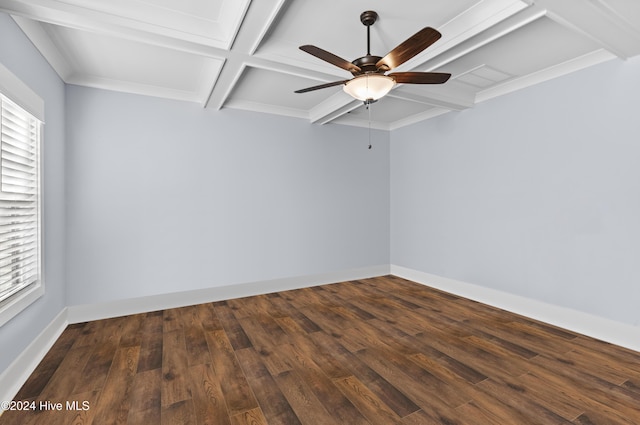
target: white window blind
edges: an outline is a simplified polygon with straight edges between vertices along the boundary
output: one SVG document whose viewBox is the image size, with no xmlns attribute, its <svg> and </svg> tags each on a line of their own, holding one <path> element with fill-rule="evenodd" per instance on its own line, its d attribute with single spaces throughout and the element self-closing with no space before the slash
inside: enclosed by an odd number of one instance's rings
<svg viewBox="0 0 640 425">
<path fill-rule="evenodd" d="M 22 291 L 40 283 L 40 194 L 39 157 L 41 122 L 5 96 L 0 94 L 1 105 L 0 144 L 0 307 Z"/>
</svg>

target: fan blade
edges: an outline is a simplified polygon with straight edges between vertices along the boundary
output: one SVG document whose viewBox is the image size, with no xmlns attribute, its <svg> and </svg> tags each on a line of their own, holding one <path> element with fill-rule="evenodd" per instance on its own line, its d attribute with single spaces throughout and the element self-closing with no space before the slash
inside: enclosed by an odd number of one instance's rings
<svg viewBox="0 0 640 425">
<path fill-rule="evenodd" d="M 434 43 L 441 37 L 441 33 L 430 27 L 425 27 L 399 45 L 376 63 L 376 68 L 387 70 L 393 69 L 412 58 L 427 48 Z"/>
<path fill-rule="evenodd" d="M 344 80 L 342 81 L 337 81 L 323 84 L 306 88 L 294 91 L 296 92 L 294 93 L 304 93 L 316 90 L 330 87 L 339 85 L 344 84 L 350 80 Z"/>
<path fill-rule="evenodd" d="M 446 82 L 452 75 L 448 73 L 424 72 L 399 72 L 397 73 L 391 73 L 386 75 L 392 77 L 397 83 L 420 84 L 441 84 Z"/>
<path fill-rule="evenodd" d="M 361 69 L 357 66 L 348 61 L 322 49 L 312 45 L 304 45 L 299 47 L 302 50 L 316 57 L 329 63 L 353 73 L 361 72 Z"/>
</svg>

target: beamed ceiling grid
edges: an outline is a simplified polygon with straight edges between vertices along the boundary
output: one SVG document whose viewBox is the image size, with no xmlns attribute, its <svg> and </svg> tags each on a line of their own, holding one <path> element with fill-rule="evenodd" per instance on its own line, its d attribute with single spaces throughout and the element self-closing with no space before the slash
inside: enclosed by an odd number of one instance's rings
<svg viewBox="0 0 640 425">
<path fill-rule="evenodd" d="M 318 125 L 332 123 L 367 127 L 369 116 L 362 103 L 350 97 L 338 86 L 302 94 L 293 93 L 297 89 L 350 78 L 350 74 L 297 49 L 302 44 L 316 45 L 350 61 L 366 54 L 366 30 L 358 18 L 364 10 L 375 10 L 380 16 L 371 29 L 371 54 L 382 56 L 423 27 L 430 26 L 442 32 L 442 39 L 393 71 L 451 72 L 452 78 L 443 85 L 398 85 L 371 108 L 372 128 L 391 130 L 452 111 L 465 110 L 482 101 L 614 58 L 624 59 L 640 54 L 640 2 L 633 0 L 403 0 L 308 1 L 300 0 L 114 0 L 107 2 L 100 0 L 0 0 L 0 10 L 10 14 L 66 83 L 193 102 L 212 109 L 233 108 L 301 118 Z"/>
</svg>

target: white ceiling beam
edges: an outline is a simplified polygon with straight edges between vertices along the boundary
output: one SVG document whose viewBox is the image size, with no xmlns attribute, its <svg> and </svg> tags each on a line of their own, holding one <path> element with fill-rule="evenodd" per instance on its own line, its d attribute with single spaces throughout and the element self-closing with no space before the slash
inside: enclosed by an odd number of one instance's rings
<svg viewBox="0 0 640 425">
<path fill-rule="evenodd" d="M 243 22 L 240 30 L 232 47 L 235 50 L 243 52 L 252 55 L 256 52 L 267 35 L 277 23 L 283 12 L 292 0 L 260 0 L 258 1 L 252 1 Z"/>
<path fill-rule="evenodd" d="M 537 0 L 538 4 L 547 9 L 549 18 L 561 25 L 592 40 L 620 58 L 625 59 L 640 54 L 640 31 L 622 15 L 617 12 L 603 0 L 564 0 L 560 1 L 548 0 Z"/>
<path fill-rule="evenodd" d="M 68 84 L 78 85 L 82 86 L 142 95 L 182 101 L 200 103 L 201 99 L 200 93 L 147 84 L 128 81 L 117 80 L 101 77 L 86 75 L 81 75 L 73 74 L 69 79 Z"/>
<path fill-rule="evenodd" d="M 239 60 L 236 58 L 232 58 L 226 60 L 217 78 L 214 82 L 204 103 L 204 107 L 212 108 L 216 110 L 220 110 L 227 100 L 243 73 L 247 65 L 244 61 Z"/>
<path fill-rule="evenodd" d="M 439 93 L 434 91 L 427 94 L 423 92 L 420 94 L 410 91 L 397 89 L 389 93 L 387 96 L 433 106 L 440 108 L 459 111 L 473 107 L 474 103 L 474 93 L 462 93 L 458 92 L 455 96 L 449 91 L 443 91 Z"/>
<path fill-rule="evenodd" d="M 218 83 L 216 88 L 212 87 L 206 106 L 218 109 L 222 108 L 233 89 L 236 84 L 240 81 L 240 77 L 245 67 L 257 68 L 312 79 L 316 81 L 325 82 L 334 81 L 335 77 L 320 72 L 308 70 L 282 63 L 275 62 L 258 56 L 252 56 L 244 53 L 240 53 L 233 51 L 228 54 L 229 58 L 222 71 L 220 76 L 224 81 Z M 223 89 L 223 87 L 228 87 L 228 89 Z M 229 88 L 228 84 L 232 85 Z"/>
<path fill-rule="evenodd" d="M 342 92 L 337 92 L 313 108 L 312 109 L 309 114 L 309 119 L 311 123 L 321 124 L 325 124 L 353 110 L 362 105 L 362 101 L 356 100 Z"/>
<path fill-rule="evenodd" d="M 15 15 L 11 17 L 32 42 L 56 72 L 63 81 L 67 82 L 74 72 L 72 67 L 65 56 L 60 52 L 58 48 L 44 28 L 39 22 L 19 16 Z"/>
<path fill-rule="evenodd" d="M 124 39 L 210 57 L 223 58 L 227 55 L 227 49 L 211 46 L 211 40 L 204 37 L 188 36 L 181 32 L 134 20 L 62 3 L 42 0 L 34 0 L 27 3 L 16 0 L 3 0 L 0 4 L 0 10 L 9 14 L 53 25 L 105 35 L 112 37 Z"/>
<path fill-rule="evenodd" d="M 378 121 L 365 119 L 353 116 L 349 114 L 346 114 L 341 117 L 341 119 L 336 122 L 342 125 L 346 125 L 358 127 L 363 128 L 369 128 L 376 130 L 390 131 L 391 127 L 389 123 L 385 122 Z"/>
<path fill-rule="evenodd" d="M 443 108 L 433 108 L 424 112 L 412 115 L 396 121 L 392 123 L 389 127 L 390 131 L 423 121 L 429 119 L 451 112 L 451 110 Z"/>
<path fill-rule="evenodd" d="M 407 71 L 423 67 L 425 63 L 483 32 L 530 6 L 521 0 L 485 0 L 474 5 L 445 24 L 437 29 L 442 33 L 442 38 L 429 48 L 397 68 L 396 71 Z"/>
<path fill-rule="evenodd" d="M 170 26 L 171 21 L 176 19 L 176 14 L 171 11 L 149 4 L 143 7 L 134 7 L 139 3 L 133 3 L 127 7 L 128 16 L 122 16 L 122 10 L 126 5 L 107 2 L 90 1 L 78 2 L 81 6 L 70 1 L 46 0 L 31 0 L 27 2 L 16 0 L 3 0 L 0 4 L 0 10 L 13 15 L 17 15 L 47 23 L 82 30 L 97 31 L 109 35 L 141 33 L 150 36 L 154 35 L 223 49 L 227 49 L 231 44 L 238 28 L 231 26 L 227 28 L 217 22 L 211 21 L 199 16 L 179 15 L 183 18 L 179 25 Z M 228 15 L 219 18 L 237 21 L 239 26 L 242 18 L 230 15 L 245 13 L 250 0 L 227 0 L 235 6 L 228 9 Z M 206 35 L 195 30 L 190 30 L 189 26 L 196 24 L 200 27 L 210 25 L 211 31 Z M 156 17 L 156 23 L 142 18 L 146 13 Z"/>
<path fill-rule="evenodd" d="M 536 6 L 532 6 L 508 17 L 504 20 L 494 25 L 483 32 L 470 39 L 463 41 L 448 49 L 443 53 L 422 64 L 421 68 L 425 68 L 431 70 L 441 68 L 452 62 L 501 38 L 507 36 L 517 30 L 545 16 L 547 11 Z"/>
<path fill-rule="evenodd" d="M 305 119 L 308 119 L 308 114 L 304 111 L 298 109 L 275 105 L 270 104 L 266 104 L 244 100 L 233 99 L 226 102 L 224 106 L 234 109 L 239 109 L 249 111 L 265 113 Z"/>
<path fill-rule="evenodd" d="M 493 98 L 524 88 L 594 65 L 610 60 L 617 56 L 605 49 L 600 49 L 570 60 L 536 72 L 514 79 L 509 80 L 503 83 L 479 92 L 476 97 L 476 102 L 481 102 Z"/>
</svg>

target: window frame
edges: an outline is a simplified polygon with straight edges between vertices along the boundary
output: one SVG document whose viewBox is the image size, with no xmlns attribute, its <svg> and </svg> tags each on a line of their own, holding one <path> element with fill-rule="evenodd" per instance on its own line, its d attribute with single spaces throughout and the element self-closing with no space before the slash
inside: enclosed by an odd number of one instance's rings
<svg viewBox="0 0 640 425">
<path fill-rule="evenodd" d="M 0 326 L 2 326 L 45 294 L 44 264 L 44 243 L 43 236 L 44 232 L 43 207 L 43 177 L 42 154 L 44 119 L 44 101 L 0 62 L 0 94 L 35 118 L 39 123 L 37 147 L 39 154 L 37 168 L 38 177 L 37 184 L 38 189 L 37 208 L 37 227 L 36 231 L 37 241 L 37 247 L 38 277 L 36 281 L 12 294 L 6 299 L 0 302 Z"/>
</svg>

